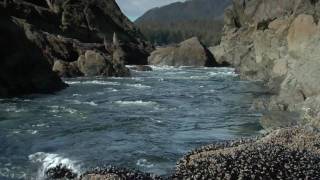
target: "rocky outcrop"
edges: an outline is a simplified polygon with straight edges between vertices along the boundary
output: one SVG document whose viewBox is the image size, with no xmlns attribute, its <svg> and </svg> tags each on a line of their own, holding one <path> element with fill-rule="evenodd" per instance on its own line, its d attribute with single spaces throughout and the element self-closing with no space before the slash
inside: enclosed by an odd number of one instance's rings
<svg viewBox="0 0 320 180">
<path fill-rule="evenodd" d="M 127 74 L 127 70 L 123 64 L 147 64 L 147 58 L 152 47 L 145 42 L 140 34 L 133 25 L 122 13 L 114 0 L 84 0 L 74 1 L 52 0 L 43 1 L 25 0 L 18 0 L 14 1 L 0 1 L 0 10 L 9 14 L 16 23 L 23 28 L 28 39 L 35 43 L 38 48 L 40 48 L 43 54 L 47 59 L 50 65 L 63 76 L 97 75 L 97 73 L 82 72 L 83 67 L 76 67 L 78 59 L 84 57 L 88 51 L 94 51 L 102 56 L 105 62 L 101 64 L 106 68 L 100 71 L 102 75 L 122 76 Z M 120 51 L 123 52 L 122 57 L 123 61 L 113 60 L 113 54 Z M 116 32 L 118 39 L 118 44 L 114 46 L 113 37 Z M 98 60 L 93 57 L 93 61 Z"/>
<path fill-rule="evenodd" d="M 302 118 L 308 117 L 306 121 L 312 122 L 314 126 L 319 119 L 318 113 L 309 113 L 319 111 L 308 102 L 315 102 L 320 93 L 320 79 L 318 75 L 320 70 L 319 51 L 319 47 L 320 29 L 318 24 L 319 18 L 319 10 L 320 2 L 316 1 L 284 0 L 271 0 L 269 1 L 257 0 L 250 1 L 246 0 L 234 0 L 233 6 L 225 11 L 225 21 L 224 34 L 220 45 L 210 49 L 218 63 L 227 62 L 235 66 L 243 79 L 256 80 L 263 80 L 274 96 L 270 98 L 269 102 L 266 108 L 272 110 L 296 111 L 301 112 Z"/>
<path fill-rule="evenodd" d="M 205 146 L 195 150 L 183 158 L 178 162 L 175 174 L 173 175 L 173 179 L 320 179 L 320 149 L 319 145 L 320 141 L 320 137 L 318 133 L 313 132 L 298 128 L 287 128 L 274 131 L 262 138 L 254 139 L 246 139 L 237 141 L 233 141 Z"/>
<path fill-rule="evenodd" d="M 33 93 L 51 93 L 66 87 L 66 86 L 57 75 L 53 73 L 49 64 L 39 48 L 25 36 L 23 29 L 13 22 L 11 18 L 0 8 L 0 48 L 0 97 L 10 97 Z"/>
<path fill-rule="evenodd" d="M 160 47 L 153 51 L 148 59 L 149 64 L 154 65 L 180 66 L 193 66 L 197 67 L 206 66 L 213 66 L 217 65 L 212 55 L 206 47 L 201 43 L 197 37 L 192 38 L 184 41 L 177 45 L 164 47 Z"/>
</svg>

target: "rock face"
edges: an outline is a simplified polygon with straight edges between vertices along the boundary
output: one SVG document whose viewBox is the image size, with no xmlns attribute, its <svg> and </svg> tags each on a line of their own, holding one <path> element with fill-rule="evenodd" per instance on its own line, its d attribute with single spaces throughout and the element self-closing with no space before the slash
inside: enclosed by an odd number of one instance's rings
<svg viewBox="0 0 320 180">
<path fill-rule="evenodd" d="M 272 110 L 299 111 L 302 115 L 306 115 L 309 122 L 314 125 L 319 123 L 318 109 L 312 109 L 316 107 L 312 102 L 316 102 L 320 91 L 320 63 L 319 59 L 320 55 L 319 46 L 320 31 L 319 24 L 319 12 L 320 1 L 280 0 L 271 0 L 267 1 L 259 0 L 234 0 L 233 6 L 225 11 L 225 21 L 224 34 L 220 45 L 210 49 L 218 63 L 228 62 L 232 64 L 238 71 L 243 79 L 256 80 L 263 80 L 272 92 L 277 94 L 271 98 L 267 109 Z M 315 112 L 310 115 L 310 111 Z"/>
<path fill-rule="evenodd" d="M 28 40 L 25 35 L 23 29 L 13 22 L 11 18 L 0 8 L 0 48 L 0 97 L 9 97 L 33 93 L 50 93 L 65 88 L 66 86 L 55 73 L 53 73 L 49 64 L 39 48 L 33 43 Z"/>
<path fill-rule="evenodd" d="M 157 50 L 153 51 L 148 59 L 149 64 L 154 65 L 180 66 L 193 66 L 197 67 L 206 66 L 213 66 L 217 65 L 212 55 L 206 47 L 200 42 L 198 38 L 194 37 L 192 38 L 184 41 L 177 45 L 173 46 L 163 47 L 157 48 Z"/>
<path fill-rule="evenodd" d="M 53 0 L 43 0 L 39 1 L 29 0 L 20 0 L 18 1 L 0 1 L 0 10 L 11 16 L 18 25 L 23 28 L 28 39 L 34 43 L 42 52 L 53 69 L 63 76 L 98 75 L 109 75 L 122 76 L 127 75 L 127 70 L 123 64 L 147 64 L 147 58 L 152 47 L 145 42 L 140 34 L 133 25 L 122 13 L 114 0 L 83 0 L 75 1 Z M 104 62 L 102 63 L 102 57 L 96 58 L 92 58 L 88 61 L 96 61 L 89 65 L 87 61 L 85 66 L 91 66 L 89 73 L 84 69 L 83 64 L 76 62 L 80 59 L 81 63 L 89 51 L 94 51 L 102 56 Z M 98 69 L 101 74 L 92 72 L 92 64 L 96 64 L 100 60 L 104 68 L 104 70 Z M 121 51 L 123 61 L 113 60 L 113 53 Z M 113 35 L 117 33 L 118 41 L 117 45 L 113 44 Z"/>
<path fill-rule="evenodd" d="M 176 171 L 172 178 L 175 179 L 320 179 L 320 147 L 319 149 L 320 138 L 319 133 L 311 132 L 298 128 L 287 128 L 274 131 L 264 137 L 257 139 L 251 139 L 228 142 L 210 145 L 197 149 L 184 157 L 177 165 Z"/>
</svg>

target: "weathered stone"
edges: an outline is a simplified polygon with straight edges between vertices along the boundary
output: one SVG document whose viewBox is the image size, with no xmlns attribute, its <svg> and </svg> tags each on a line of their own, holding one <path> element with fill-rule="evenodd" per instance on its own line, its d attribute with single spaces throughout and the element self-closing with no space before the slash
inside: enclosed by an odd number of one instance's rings
<svg viewBox="0 0 320 180">
<path fill-rule="evenodd" d="M 212 66 L 217 65 L 217 64 L 214 59 L 214 58 L 208 49 L 202 45 L 198 38 L 194 37 L 192 38 L 187 40 L 175 46 L 161 47 L 151 53 L 150 57 L 148 58 L 149 64 L 156 65 L 179 66 Z"/>
<path fill-rule="evenodd" d="M 83 55 L 81 55 L 78 59 L 78 66 L 80 71 L 86 76 L 90 76 L 107 75 L 109 74 L 109 64 L 107 64 L 107 60 L 103 57 L 103 55 L 98 53 L 94 51 L 88 51 Z"/>
<path fill-rule="evenodd" d="M 293 112 L 279 111 L 271 111 L 266 113 L 265 113 L 261 119 L 260 118 L 260 123 L 263 128 L 268 131 L 277 130 L 275 129 L 290 127 L 298 125 L 299 122 L 301 117 L 300 117 L 298 113 Z"/>
<path fill-rule="evenodd" d="M 275 95 L 269 102 L 268 108 L 274 110 L 298 111 L 296 106 L 310 97 L 318 96 L 320 91 L 320 77 L 318 75 L 320 71 L 319 56 L 320 58 L 319 44 L 320 36 L 319 13 L 320 1 L 282 0 L 272 0 L 268 1 L 258 0 L 235 0 L 232 7 L 228 8 L 226 11 L 224 33 L 220 45 L 215 47 L 209 48 L 219 63 L 226 61 L 233 65 L 239 73 L 242 79 L 257 80 L 262 80 Z"/>
</svg>

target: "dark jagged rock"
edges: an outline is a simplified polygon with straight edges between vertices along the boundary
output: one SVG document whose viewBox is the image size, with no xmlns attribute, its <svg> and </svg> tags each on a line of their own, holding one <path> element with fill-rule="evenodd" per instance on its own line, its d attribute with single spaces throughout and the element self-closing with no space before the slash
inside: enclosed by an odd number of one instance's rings
<svg viewBox="0 0 320 180">
<path fill-rule="evenodd" d="M 320 179 L 320 149 L 319 145 L 320 141 L 320 136 L 316 133 L 297 128 L 290 128 L 274 131 L 262 138 L 227 142 L 223 144 L 215 144 L 202 147 L 193 151 L 184 157 L 177 165 L 176 171 L 172 178 L 175 179 Z"/>
<path fill-rule="evenodd" d="M 12 21 L 12 19 L 0 7 L 0 22 L 1 20 L 0 29 L 0 57 L 0 97 L 5 97 L 16 96 L 33 93 L 51 93 L 66 87 L 66 86 L 55 73 L 53 73 L 49 64 L 46 60 L 41 51 L 34 43 L 27 39 L 22 28 Z"/>
<path fill-rule="evenodd" d="M 77 178 L 78 175 L 71 170 L 61 164 L 60 164 L 57 166 L 49 169 L 45 172 L 47 177 L 47 178 L 52 179 L 73 179 Z"/>
</svg>

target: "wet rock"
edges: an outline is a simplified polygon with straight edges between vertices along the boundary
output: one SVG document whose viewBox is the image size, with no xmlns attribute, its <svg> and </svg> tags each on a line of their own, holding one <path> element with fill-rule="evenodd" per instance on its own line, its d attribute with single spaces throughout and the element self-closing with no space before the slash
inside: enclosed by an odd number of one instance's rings
<svg viewBox="0 0 320 180">
<path fill-rule="evenodd" d="M 175 46 L 161 47 L 151 53 L 150 57 L 148 58 L 149 64 L 154 65 L 180 66 L 193 66 L 197 67 L 212 66 L 218 65 L 209 50 L 201 43 L 197 37 L 193 37 L 193 38 L 186 40 Z"/>
<path fill-rule="evenodd" d="M 77 62 L 74 62 L 70 63 L 59 60 L 56 60 L 53 66 L 53 71 L 57 73 L 60 77 L 74 77 L 83 76 L 84 74 L 79 70 Z"/>
<path fill-rule="evenodd" d="M 78 59 L 78 66 L 80 71 L 86 76 L 90 76 L 107 75 L 109 74 L 109 64 L 107 64 L 107 60 L 103 57 L 103 55 L 93 51 L 88 51 L 83 55 L 81 55 Z"/>
<path fill-rule="evenodd" d="M 60 164 L 57 166 L 49 169 L 45 172 L 47 177 L 47 178 L 52 179 L 75 179 L 77 176 L 77 174 L 73 172 L 69 169 L 61 164 Z"/>
</svg>

